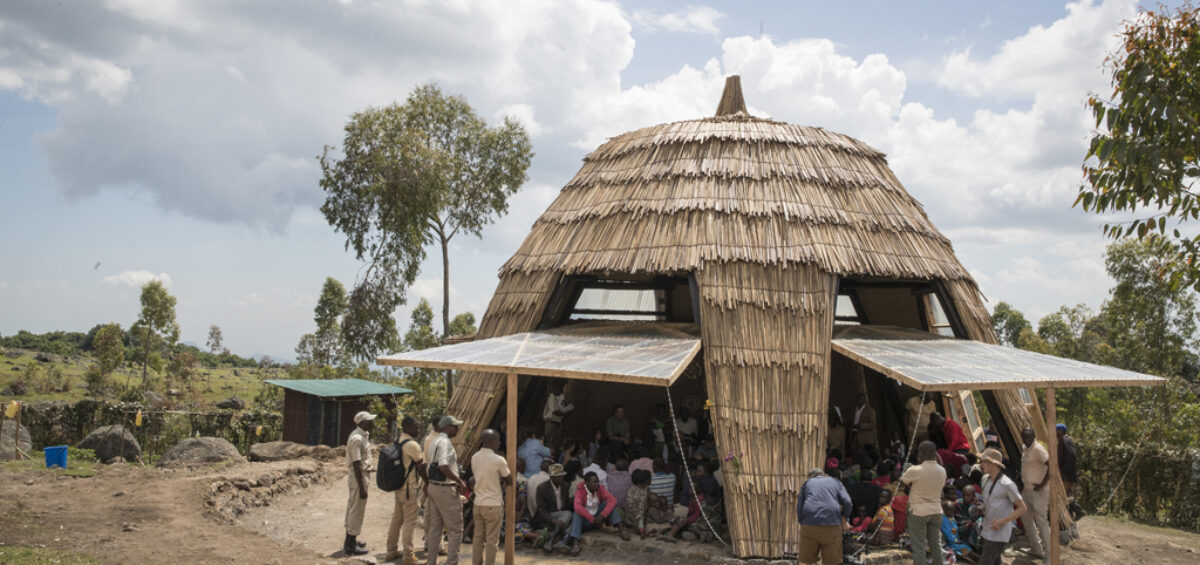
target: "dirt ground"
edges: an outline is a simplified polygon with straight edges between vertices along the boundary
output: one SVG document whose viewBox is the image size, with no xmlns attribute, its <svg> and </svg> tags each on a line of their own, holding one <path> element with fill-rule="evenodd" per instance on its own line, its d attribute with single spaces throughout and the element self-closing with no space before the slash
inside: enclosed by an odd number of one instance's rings
<svg viewBox="0 0 1200 565">
<path fill-rule="evenodd" d="M 250 463 L 221 468 L 168 472 L 134 466 L 105 467 L 92 478 L 75 478 L 31 471 L 0 473 L 0 544 L 68 550 L 90 555 L 105 563 L 145 562 L 252 563 L 349 563 L 338 554 L 343 533 L 341 525 L 346 493 L 344 470 L 311 462 Z M 1144 526 L 1117 519 L 1088 517 L 1079 524 L 1081 538 L 1063 551 L 1064 563 L 1075 565 L 1098 563 L 1189 565 L 1200 563 L 1200 534 Z M 699 556 L 678 558 L 659 552 L 629 551 L 629 546 L 614 544 L 588 548 L 580 559 L 545 558 L 540 551 L 524 550 L 518 553 L 518 563 L 670 564 L 700 562 Z M 372 556 L 381 561 L 392 502 L 386 494 L 374 490 L 369 502 L 362 540 L 368 542 Z M 286 477 L 275 484 L 269 506 L 255 507 L 257 489 L 248 488 L 265 476 Z M 1016 550 L 1004 562 L 1018 565 L 1032 562 Z M 894 562 L 902 556 L 874 553 L 870 562 Z M 296 474 L 298 464 L 305 473 L 318 469 L 321 480 L 308 480 L 310 475 Z M 469 563 L 470 546 L 464 545 L 462 559 Z M 296 481 L 306 481 L 307 488 L 295 487 Z"/>
</svg>

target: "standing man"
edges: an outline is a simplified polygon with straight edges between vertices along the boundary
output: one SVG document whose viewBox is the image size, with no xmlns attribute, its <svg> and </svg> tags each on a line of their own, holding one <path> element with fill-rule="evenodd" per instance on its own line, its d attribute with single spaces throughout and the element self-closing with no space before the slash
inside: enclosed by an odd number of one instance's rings
<svg viewBox="0 0 1200 565">
<path fill-rule="evenodd" d="M 912 545 L 913 565 L 943 565 L 940 529 L 943 515 L 940 499 L 947 475 L 945 470 L 937 460 L 937 445 L 930 441 L 924 441 L 917 448 L 917 458 L 920 463 L 905 470 L 900 479 L 901 486 L 910 485 L 910 489 L 907 507 L 907 527 Z M 926 549 L 932 554 L 930 560 L 926 559 Z"/>
<path fill-rule="evenodd" d="M 547 446 L 555 450 L 559 448 L 561 440 L 561 428 L 563 420 L 568 411 L 565 399 L 565 389 L 562 381 L 555 380 L 550 383 L 550 393 L 547 398 L 543 411 L 544 429 L 544 435 Z"/>
<path fill-rule="evenodd" d="M 848 493 L 840 481 L 826 474 L 820 469 L 811 469 L 808 474 L 808 478 L 802 487 L 798 498 L 797 517 L 800 526 L 800 539 L 797 557 L 800 565 L 814 565 L 819 561 L 824 565 L 838 565 L 842 563 L 842 532 L 851 529 L 847 521 L 851 511 L 852 503 Z"/>
<path fill-rule="evenodd" d="M 981 537 L 985 540 L 979 565 L 1001 565 L 1003 553 L 1011 537 L 1015 521 L 1026 513 L 1026 506 L 1014 482 L 1001 472 L 1004 468 L 1000 452 L 993 448 L 988 448 L 980 456 L 980 464 L 985 475 L 981 488 L 981 495 L 984 506 Z"/>
<path fill-rule="evenodd" d="M 922 404 L 922 395 L 918 394 L 910 398 L 905 404 L 907 416 L 906 425 L 904 436 L 907 437 L 915 427 L 916 431 L 916 437 L 915 441 L 920 442 L 925 441 L 929 439 L 928 427 L 931 415 L 935 410 L 935 404 L 933 400 L 929 400 Z"/>
<path fill-rule="evenodd" d="M 1021 461 L 1021 476 L 1024 488 L 1021 494 L 1032 516 L 1033 527 L 1025 527 L 1030 544 L 1031 554 L 1038 559 L 1043 559 L 1048 556 L 1051 531 L 1048 520 L 1049 492 L 1046 487 L 1050 478 L 1048 450 L 1040 443 L 1036 441 L 1035 431 L 1030 427 L 1025 427 L 1022 431 L 1022 440 L 1024 444 Z M 1030 524 L 1026 519 L 1025 524 Z"/>
<path fill-rule="evenodd" d="M 494 565 L 504 513 L 503 489 L 511 479 L 507 461 L 495 451 L 500 443 L 500 435 L 495 430 L 487 429 L 481 434 L 481 448 L 471 457 L 471 467 L 475 479 L 474 526 L 472 561 L 473 565 Z"/>
<path fill-rule="evenodd" d="M 429 465 L 428 473 L 425 542 L 428 565 L 436 565 L 443 527 L 448 533 L 447 565 L 457 565 L 463 530 L 463 506 L 459 494 L 467 489 L 467 485 L 461 478 L 456 452 L 451 440 L 459 431 L 462 421 L 447 414 L 441 418 L 438 424 L 438 432 L 430 443 L 425 455 Z"/>
<path fill-rule="evenodd" d="M 1058 464 L 1066 495 L 1072 499 L 1076 494 L 1076 489 L 1078 478 L 1077 451 L 1072 438 L 1067 433 L 1067 426 L 1059 422 L 1056 426 L 1056 433 L 1058 441 Z"/>
<path fill-rule="evenodd" d="M 624 457 L 629 446 L 630 442 L 630 423 L 625 417 L 625 411 L 623 405 L 618 404 L 614 409 L 613 415 L 608 418 L 606 424 L 606 434 L 610 442 L 610 455 L 614 458 Z"/>
<path fill-rule="evenodd" d="M 403 565 L 417 565 L 418 562 L 414 554 L 413 536 L 415 527 L 419 517 L 419 493 L 428 479 L 423 452 L 414 437 L 420 433 L 420 423 L 414 418 L 410 416 L 402 419 L 401 425 L 402 433 L 397 441 L 401 452 L 401 466 L 408 475 L 405 481 L 404 487 L 395 491 L 395 505 L 387 539 L 387 555 L 385 560 L 391 561 L 403 556 Z M 397 551 L 402 540 L 403 553 Z M 419 477 L 411 476 L 414 471 Z"/>
<path fill-rule="evenodd" d="M 868 404 L 866 395 L 861 393 L 857 395 L 853 424 L 854 448 L 863 449 L 866 445 L 878 445 L 876 435 L 876 414 L 874 409 Z"/>
<path fill-rule="evenodd" d="M 826 435 L 827 443 L 826 456 L 830 457 L 835 450 L 840 454 L 845 454 L 846 432 L 839 407 L 833 406 L 829 413 L 829 421 L 828 430 Z"/>
<path fill-rule="evenodd" d="M 346 446 L 346 459 L 350 472 L 348 478 L 349 494 L 345 518 L 346 537 L 344 541 L 343 550 L 346 555 L 363 555 L 369 553 L 364 544 L 359 544 L 356 539 L 361 531 L 368 496 L 367 485 L 367 475 L 370 470 L 370 447 L 369 432 L 373 429 L 376 416 L 366 411 L 359 411 L 354 418 L 356 428 L 349 436 Z"/>
<path fill-rule="evenodd" d="M 666 447 L 668 444 L 667 435 L 669 432 L 671 423 L 668 411 L 665 404 L 660 403 L 656 405 L 656 413 L 650 424 L 650 429 L 652 441 L 652 458 L 660 457 L 667 458 Z"/>
</svg>

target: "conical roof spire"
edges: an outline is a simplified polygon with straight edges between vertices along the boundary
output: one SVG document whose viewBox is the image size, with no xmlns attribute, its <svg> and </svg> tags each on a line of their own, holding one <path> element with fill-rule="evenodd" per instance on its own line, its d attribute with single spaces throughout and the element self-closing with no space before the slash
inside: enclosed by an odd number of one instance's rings
<svg viewBox="0 0 1200 565">
<path fill-rule="evenodd" d="M 718 117 L 741 114 L 748 115 L 742 92 L 739 75 L 732 75 L 727 77 L 722 96 L 715 115 Z"/>
</svg>

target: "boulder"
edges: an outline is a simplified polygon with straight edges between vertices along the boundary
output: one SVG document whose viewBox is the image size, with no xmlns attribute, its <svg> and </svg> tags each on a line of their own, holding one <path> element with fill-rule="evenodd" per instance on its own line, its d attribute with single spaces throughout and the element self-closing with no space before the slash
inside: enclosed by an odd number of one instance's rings
<svg viewBox="0 0 1200 565">
<path fill-rule="evenodd" d="M 44 363 L 49 363 L 54 361 L 54 357 L 51 355 L 44 352 L 39 352 L 34 357 L 36 361 Z"/>
<path fill-rule="evenodd" d="M 235 395 L 224 401 L 217 403 L 217 408 L 227 409 L 240 410 L 245 408 L 245 402 Z"/>
<path fill-rule="evenodd" d="M 181 391 L 177 389 L 170 389 L 167 391 L 167 395 L 173 397 L 177 397 L 181 395 Z"/>
<path fill-rule="evenodd" d="M 160 395 L 153 391 L 147 391 L 143 393 L 143 400 L 146 407 L 150 410 L 160 410 L 164 407 L 165 399 Z"/>
<path fill-rule="evenodd" d="M 159 467 L 173 467 L 210 464 L 230 460 L 237 462 L 245 462 L 245 458 L 241 456 L 233 445 L 223 438 L 213 437 L 197 437 L 184 439 L 164 454 L 158 464 Z"/>
<path fill-rule="evenodd" d="M 98 460 L 107 461 L 116 457 L 122 457 L 127 461 L 137 460 L 141 454 L 141 446 L 135 437 L 121 426 L 117 425 L 99 427 L 90 433 L 76 447 L 94 450 Z"/>
<path fill-rule="evenodd" d="M 250 449 L 249 460 L 259 462 L 265 462 L 297 459 L 307 457 L 320 460 L 330 460 L 345 459 L 344 447 L 339 449 L 323 445 L 315 445 L 311 446 L 287 441 L 275 441 L 253 444 Z"/>
<path fill-rule="evenodd" d="M 265 462 L 296 459 L 310 455 L 312 447 L 293 442 L 281 441 L 258 443 L 251 446 L 249 456 L 250 461 Z"/>
<path fill-rule="evenodd" d="M 32 447 L 31 437 L 27 428 L 23 425 L 18 427 L 17 422 L 10 420 L 5 420 L 0 429 L 0 460 L 6 460 L 17 459 L 22 456 L 13 449 L 15 436 L 17 446 L 20 450 L 27 454 L 31 451 Z M 4 408 L 0 405 L 0 409 Z"/>
<path fill-rule="evenodd" d="M 20 382 L 13 382 L 7 387 L 0 391 L 0 395 L 11 396 L 22 396 L 28 393 L 25 383 Z M 14 369 L 18 369 L 15 366 Z"/>
</svg>

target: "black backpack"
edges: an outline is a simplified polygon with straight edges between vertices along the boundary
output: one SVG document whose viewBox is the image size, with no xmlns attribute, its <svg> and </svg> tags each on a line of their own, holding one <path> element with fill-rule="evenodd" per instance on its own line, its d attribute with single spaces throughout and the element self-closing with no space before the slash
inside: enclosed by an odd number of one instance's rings
<svg viewBox="0 0 1200 565">
<path fill-rule="evenodd" d="M 406 469 L 402 466 L 403 449 L 404 445 L 414 440 L 406 439 L 402 442 L 394 442 L 380 451 L 376 474 L 377 485 L 380 490 L 390 492 L 400 489 L 404 486 L 416 463 L 412 461 Z"/>
</svg>

